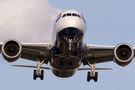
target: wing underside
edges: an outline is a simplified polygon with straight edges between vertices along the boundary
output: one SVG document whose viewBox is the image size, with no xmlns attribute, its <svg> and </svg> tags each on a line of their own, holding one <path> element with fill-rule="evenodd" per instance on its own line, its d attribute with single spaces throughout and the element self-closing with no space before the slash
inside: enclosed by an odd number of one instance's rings
<svg viewBox="0 0 135 90">
<path fill-rule="evenodd" d="M 100 63 L 104 62 L 113 61 L 113 51 L 115 47 L 113 46 L 108 46 L 96 45 L 86 44 L 85 47 L 85 53 L 83 63 L 85 65 L 87 65 L 87 62 L 94 63 Z"/>
<path fill-rule="evenodd" d="M 28 59 L 28 60 L 37 61 L 38 57 L 49 58 L 50 54 L 49 51 L 51 47 L 51 44 L 47 43 L 35 43 L 31 44 L 33 43 L 27 44 L 29 43 L 23 43 L 22 45 L 22 49 L 21 58 Z"/>
<path fill-rule="evenodd" d="M 84 65 L 88 65 L 88 62 L 92 63 L 90 64 L 97 63 L 101 63 L 110 61 L 114 61 L 114 52 L 115 46 L 110 46 L 96 45 L 86 44 L 85 47 L 85 53 L 83 63 Z M 135 53 L 135 47 L 133 47 L 134 55 Z"/>
</svg>

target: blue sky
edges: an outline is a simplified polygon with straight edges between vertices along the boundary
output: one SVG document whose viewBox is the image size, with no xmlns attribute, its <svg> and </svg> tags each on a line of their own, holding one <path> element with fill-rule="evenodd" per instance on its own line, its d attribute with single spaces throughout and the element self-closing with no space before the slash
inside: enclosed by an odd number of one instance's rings
<svg viewBox="0 0 135 90">
<path fill-rule="evenodd" d="M 33 16 L 36 14 L 33 12 L 27 15 L 23 13 L 22 16 L 26 15 L 27 16 L 27 20 L 31 23 L 31 21 L 35 23 L 34 24 L 30 24 L 28 28 L 23 28 L 22 30 L 20 28 L 24 27 L 25 26 L 19 27 L 19 25 L 25 24 L 26 23 L 21 23 L 18 25 L 14 24 L 11 29 L 11 25 L 6 27 L 1 24 L 4 22 L 0 22 L 0 33 L 1 39 L 0 37 L 0 42 L 2 42 L 9 37 L 9 38 L 13 37 L 18 39 L 24 42 L 30 42 L 28 41 L 35 42 L 47 42 L 50 37 L 46 36 L 45 32 L 42 30 L 52 29 L 52 23 L 59 12 L 64 11 L 62 10 L 72 9 L 76 10 L 82 13 L 86 20 L 87 24 L 87 29 L 85 37 L 85 43 L 91 44 L 104 45 L 110 45 L 114 46 L 119 44 L 120 43 L 124 42 L 128 43 L 132 46 L 135 46 L 134 34 L 135 32 L 135 4 L 134 6 L 135 1 L 133 0 L 48 0 L 49 4 L 45 1 L 48 4 L 43 4 L 44 0 L 38 0 L 42 1 L 38 4 L 42 6 L 44 5 L 48 5 L 48 7 L 42 7 L 37 10 L 38 11 L 43 13 L 40 15 L 40 17 L 45 14 L 49 19 L 44 18 L 46 17 L 40 18 L 40 21 L 29 16 Z M 135 77 L 135 58 L 128 66 L 124 67 L 118 66 L 116 63 L 112 62 L 103 63 L 99 64 L 96 64 L 97 67 L 108 67 L 114 69 L 110 71 L 98 71 L 99 75 L 98 82 L 90 81 L 92 82 L 87 82 L 87 72 L 89 71 L 78 71 L 74 76 L 65 79 L 54 76 L 51 71 L 45 70 L 45 76 L 44 74 L 45 79 L 42 81 L 38 78 L 35 82 L 33 79 L 33 69 L 12 67 L 11 65 L 17 64 L 26 65 L 36 65 L 36 62 L 29 61 L 22 59 L 17 60 L 16 62 L 10 63 L 6 62 L 2 57 L 2 55 L 0 55 L 0 89 L 3 90 L 29 90 L 46 89 L 53 90 L 51 89 L 64 90 L 70 90 L 74 89 L 83 90 L 87 89 L 92 90 L 92 89 L 97 90 L 101 89 L 102 90 L 134 90 L 135 86 L 134 87 Z M 23 33 L 24 37 L 20 34 L 16 36 L 15 35 L 17 34 L 13 34 L 14 30 L 12 32 L 12 28 L 16 30 L 15 26 L 22 31 L 26 29 L 27 29 L 27 32 Z M 38 28 L 37 32 L 35 29 L 36 34 L 39 34 L 34 39 L 34 32 L 28 29 L 34 29 L 32 27 L 36 25 L 40 26 L 40 25 L 44 24 L 46 27 L 42 26 L 42 29 Z M 5 4 L 5 7 L 10 7 L 8 0 L 5 0 L 8 2 Z M 47 16 L 47 14 L 42 12 L 46 11 L 50 15 L 52 15 L 52 17 Z M 37 0 L 27 0 L 30 2 L 37 2 L 39 1 Z M 0 5 L 2 5 L 3 4 L 1 0 L 0 1 Z M 9 17 L 7 23 L 9 23 L 10 19 Z M 8 18 L 6 17 L 4 20 L 0 17 L 3 21 Z M 46 24 L 46 20 L 50 23 L 48 24 L 47 22 Z M 51 28 L 47 27 L 49 24 Z M 21 16 L 17 17 L 21 19 Z M 42 24 L 41 21 L 45 21 Z M 20 33 L 16 31 L 15 31 L 15 33 Z M 42 39 L 43 37 L 48 39 Z M 25 0 L 25 4 L 26 3 L 28 2 Z M 15 7 L 11 12 L 14 11 Z M 51 33 L 50 31 L 46 34 Z M 30 5 L 34 4 L 36 3 L 30 3 L 32 4 Z M 30 8 L 29 12 L 32 10 Z M 39 37 L 40 35 L 42 33 L 41 37 Z M 42 65 L 45 66 L 49 66 L 47 65 Z M 0 6 L 0 10 L 2 9 Z M 16 21 L 17 23 L 20 21 Z M 9 35 L 6 34 L 7 31 L 8 34 Z M 6 30 L 6 32 L 3 32 Z M 14 1 L 16 0 L 11 0 Z M 21 39 L 24 38 L 26 39 Z M 84 66 L 87 67 L 89 66 Z"/>
</svg>

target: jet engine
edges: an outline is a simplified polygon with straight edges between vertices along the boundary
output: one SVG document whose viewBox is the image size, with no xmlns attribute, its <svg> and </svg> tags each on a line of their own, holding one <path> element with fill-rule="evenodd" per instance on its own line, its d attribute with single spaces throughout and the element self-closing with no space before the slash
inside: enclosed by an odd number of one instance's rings
<svg viewBox="0 0 135 90">
<path fill-rule="evenodd" d="M 124 43 L 120 43 L 122 44 L 117 45 L 114 50 L 114 60 L 117 64 L 121 66 L 125 66 L 129 64 L 132 60 L 134 56 L 134 51 L 132 47 L 128 44 Z"/>
<path fill-rule="evenodd" d="M 15 61 L 20 57 L 22 48 L 21 44 L 16 40 L 10 40 L 12 39 L 8 40 L 7 40 L 3 43 L 2 48 L 2 54 L 5 60 L 7 60 L 9 62 L 14 62 Z"/>
</svg>

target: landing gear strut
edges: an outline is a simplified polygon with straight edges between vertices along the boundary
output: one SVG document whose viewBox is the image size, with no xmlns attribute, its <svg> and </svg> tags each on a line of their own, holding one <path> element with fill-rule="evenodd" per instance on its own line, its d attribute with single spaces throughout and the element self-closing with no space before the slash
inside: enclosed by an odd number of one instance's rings
<svg viewBox="0 0 135 90">
<path fill-rule="evenodd" d="M 37 70 L 34 70 L 33 77 L 33 78 L 35 81 L 38 76 L 42 81 L 44 78 L 44 71 L 42 69 L 40 72 L 40 68 L 42 64 L 43 64 L 45 60 L 43 60 L 40 64 L 40 60 L 38 58 L 37 61 Z"/>
<path fill-rule="evenodd" d="M 98 76 L 98 72 L 96 72 L 94 73 L 95 68 L 95 64 L 90 64 L 88 61 L 88 64 L 91 68 L 91 72 L 88 72 L 87 76 L 87 80 L 88 82 L 92 79 L 96 82 L 97 82 Z"/>
</svg>

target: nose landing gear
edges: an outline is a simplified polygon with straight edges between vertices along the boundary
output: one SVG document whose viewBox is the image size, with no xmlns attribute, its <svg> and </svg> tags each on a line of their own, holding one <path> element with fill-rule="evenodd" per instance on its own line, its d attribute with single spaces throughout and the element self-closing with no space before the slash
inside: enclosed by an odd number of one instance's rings
<svg viewBox="0 0 135 90">
<path fill-rule="evenodd" d="M 72 39 L 68 39 L 69 46 L 69 50 L 73 49 L 71 47 L 72 42 L 73 43 Z"/>
</svg>

